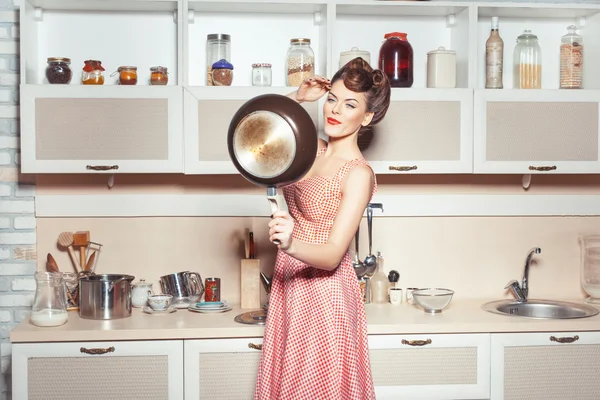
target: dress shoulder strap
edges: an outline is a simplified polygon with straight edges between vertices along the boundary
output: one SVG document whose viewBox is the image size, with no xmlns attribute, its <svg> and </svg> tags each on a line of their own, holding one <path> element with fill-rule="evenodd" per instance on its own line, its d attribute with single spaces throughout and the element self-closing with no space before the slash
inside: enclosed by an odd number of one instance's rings
<svg viewBox="0 0 600 400">
<path fill-rule="evenodd" d="M 376 175 L 372 168 L 364 158 L 356 158 L 358 159 L 351 160 L 347 162 L 340 168 L 336 174 L 336 179 L 340 186 L 341 191 L 341 186 L 344 179 L 348 172 L 353 168 L 357 166 L 361 166 L 365 165 L 370 169 L 373 175 L 374 180 L 374 184 L 372 194 L 373 196 L 377 190 L 377 184 Z"/>
</svg>

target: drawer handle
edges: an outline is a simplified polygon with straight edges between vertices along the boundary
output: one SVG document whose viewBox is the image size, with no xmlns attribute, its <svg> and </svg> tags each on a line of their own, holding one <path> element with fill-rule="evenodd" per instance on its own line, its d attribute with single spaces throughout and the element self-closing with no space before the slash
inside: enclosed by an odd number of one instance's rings
<svg viewBox="0 0 600 400">
<path fill-rule="evenodd" d="M 92 355 L 99 355 L 108 353 L 113 352 L 115 351 L 115 347 L 111 346 L 111 347 L 103 349 L 101 348 L 93 348 L 89 349 L 82 347 L 80 348 L 80 352 Z"/>
<path fill-rule="evenodd" d="M 116 165 L 109 166 L 107 165 L 96 165 L 98 166 L 87 165 L 86 168 L 88 170 L 102 171 L 113 170 L 118 170 L 120 166 Z"/>
<path fill-rule="evenodd" d="M 529 168 L 528 169 L 532 171 L 550 171 L 555 170 L 558 168 L 554 165 L 552 166 L 529 166 Z"/>
<path fill-rule="evenodd" d="M 550 341 L 561 343 L 572 343 L 580 339 L 578 335 L 576 335 L 572 337 L 562 337 L 558 338 L 554 336 L 550 336 Z"/>
<path fill-rule="evenodd" d="M 415 165 L 411 166 L 389 166 L 389 170 L 402 171 L 407 171 L 416 170 L 419 168 Z"/>
<path fill-rule="evenodd" d="M 402 339 L 401 343 L 405 345 L 416 346 L 421 346 L 428 345 L 432 343 L 432 341 L 431 339 L 423 340 L 408 340 Z"/>
<path fill-rule="evenodd" d="M 262 350 L 262 344 L 258 344 L 250 343 L 248 345 L 249 348 L 257 350 Z"/>
</svg>

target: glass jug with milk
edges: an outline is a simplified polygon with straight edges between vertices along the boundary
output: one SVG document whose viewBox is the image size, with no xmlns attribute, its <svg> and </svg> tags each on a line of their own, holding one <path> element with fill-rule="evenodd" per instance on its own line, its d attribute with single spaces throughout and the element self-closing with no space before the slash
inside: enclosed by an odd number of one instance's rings
<svg viewBox="0 0 600 400">
<path fill-rule="evenodd" d="M 63 278 L 63 274 L 59 272 L 36 272 L 34 277 L 36 281 L 36 290 L 30 320 L 33 325 L 43 327 L 58 326 L 67 322 L 68 318 L 66 307 L 66 286 Z"/>
</svg>

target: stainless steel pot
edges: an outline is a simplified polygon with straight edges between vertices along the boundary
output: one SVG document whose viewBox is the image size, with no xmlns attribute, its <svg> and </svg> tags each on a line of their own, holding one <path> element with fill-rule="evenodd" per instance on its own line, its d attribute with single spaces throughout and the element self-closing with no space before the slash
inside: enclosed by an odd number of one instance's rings
<svg viewBox="0 0 600 400">
<path fill-rule="evenodd" d="M 132 302 L 131 283 L 135 277 L 130 275 L 114 274 L 98 275 L 82 276 L 80 279 L 80 293 L 79 314 L 81 318 L 101 320 L 106 320 L 124 318 L 131 316 Z"/>
</svg>

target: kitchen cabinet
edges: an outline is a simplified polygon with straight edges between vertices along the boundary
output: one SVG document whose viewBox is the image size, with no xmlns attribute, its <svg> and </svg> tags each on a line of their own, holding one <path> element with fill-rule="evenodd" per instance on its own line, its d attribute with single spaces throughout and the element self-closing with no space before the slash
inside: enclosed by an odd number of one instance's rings
<svg viewBox="0 0 600 400">
<path fill-rule="evenodd" d="M 600 369 L 600 332 L 550 332 L 548 333 L 504 333 L 491 335 L 491 400 L 499 400 L 526 399 L 530 400 L 569 399 L 588 400 L 597 399 L 600 392 L 600 381 L 597 374 Z"/>
<path fill-rule="evenodd" d="M 186 340 L 184 345 L 185 361 L 185 398 L 189 400 L 201 399 L 212 400 L 244 400 L 253 399 L 260 358 L 260 352 L 262 345 L 262 338 L 243 338 L 241 339 L 210 339 Z"/>
<path fill-rule="evenodd" d="M 369 335 L 369 345 L 372 377 L 378 399 L 388 399 L 409 398 L 413 400 L 424 399 L 430 400 L 483 399 L 489 398 L 490 388 L 490 334 L 428 334 L 426 335 Z"/>
<path fill-rule="evenodd" d="M 13 378 L 12 397 L 16 400 L 54 400 L 71 398 L 105 400 L 141 398 L 148 399 L 172 400 L 183 399 L 183 341 L 179 340 L 161 341 L 38 343 L 15 343 L 12 347 L 12 374 Z"/>
</svg>

